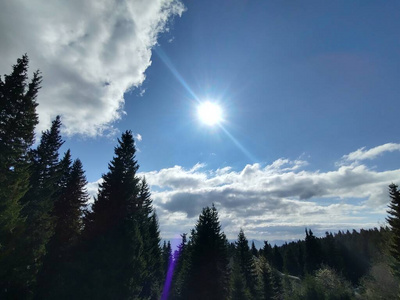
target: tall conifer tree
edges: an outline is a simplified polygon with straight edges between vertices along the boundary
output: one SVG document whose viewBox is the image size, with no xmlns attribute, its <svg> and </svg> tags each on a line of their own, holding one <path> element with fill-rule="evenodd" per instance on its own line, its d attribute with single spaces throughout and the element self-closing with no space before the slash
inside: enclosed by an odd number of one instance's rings
<svg viewBox="0 0 400 300">
<path fill-rule="evenodd" d="M 139 192 L 138 201 L 139 209 L 138 214 L 140 229 L 143 239 L 144 254 L 145 266 L 146 264 L 143 281 L 143 288 L 140 295 L 140 298 L 145 299 L 159 299 L 162 286 L 163 275 L 162 264 L 162 258 L 160 244 L 161 241 L 157 216 L 152 206 L 152 202 L 150 190 L 144 177 L 139 184 Z"/>
<path fill-rule="evenodd" d="M 60 164 L 64 166 L 64 174 L 65 180 L 59 197 L 55 203 L 53 215 L 56 219 L 55 227 L 55 231 L 46 248 L 47 252 L 42 270 L 39 274 L 39 279 L 36 299 L 67 299 L 69 294 L 69 271 L 73 263 L 73 254 L 82 230 L 82 217 L 86 209 L 87 201 L 89 197 L 86 190 L 86 186 L 87 182 L 84 173 L 81 161 L 79 159 L 75 160 L 71 168 L 70 152 L 68 150 Z"/>
<path fill-rule="evenodd" d="M 389 186 L 389 190 L 391 201 L 389 207 L 387 220 L 392 231 L 392 237 L 390 253 L 394 259 L 392 266 L 393 273 L 400 279 L 400 192 L 397 185 L 392 184 Z"/>
<path fill-rule="evenodd" d="M 190 269 L 188 273 L 187 284 L 184 295 L 184 299 L 205 299 L 216 300 L 227 299 L 229 296 L 229 276 L 227 248 L 227 243 L 225 235 L 221 230 L 221 226 L 219 222 L 217 209 L 213 206 L 204 208 L 194 229 L 191 236 L 190 257 Z"/>
<path fill-rule="evenodd" d="M 58 159 L 59 153 L 59 149 L 63 143 L 60 133 L 61 122 L 59 116 L 53 121 L 50 130 L 43 132 L 39 146 L 32 153 L 32 172 L 30 178 L 30 188 L 22 199 L 23 208 L 22 214 L 26 220 L 25 231 L 19 245 L 21 260 L 21 264 L 18 272 L 22 277 L 21 279 L 28 294 L 31 295 L 35 286 L 37 274 L 42 265 L 43 259 L 46 252 L 46 245 L 54 232 L 55 219 L 53 215 L 53 211 L 54 203 L 60 192 L 63 172 L 62 167 Z"/>
<path fill-rule="evenodd" d="M 84 233 L 88 252 L 83 261 L 87 266 L 88 273 L 84 274 L 85 282 L 81 282 L 79 290 L 81 298 L 94 299 L 136 299 L 142 291 L 142 285 L 145 271 L 144 244 L 141 232 L 139 212 L 140 208 L 139 197 L 139 179 L 136 174 L 138 166 L 135 156 L 136 149 L 131 131 L 126 131 L 118 141 L 118 145 L 115 149 L 115 156 L 109 164 L 109 171 L 103 175 L 103 181 L 100 185 L 98 195 L 87 218 Z"/>
<path fill-rule="evenodd" d="M 16 255 L 15 247 L 24 225 L 24 219 L 21 215 L 22 208 L 20 200 L 25 194 L 29 186 L 29 150 L 34 141 L 34 129 L 38 122 L 36 97 L 41 84 L 41 77 L 38 71 L 34 73 L 32 81 L 28 84 L 27 75 L 29 59 L 25 54 L 13 67 L 12 74 L 4 76 L 4 81 L 0 78 L 0 298 L 12 297 L 12 290 L 19 292 L 17 287 L 13 290 L 15 274 L 15 264 L 19 259 Z"/>
<path fill-rule="evenodd" d="M 247 238 L 246 238 L 244 233 L 242 229 L 240 230 L 236 244 L 236 252 L 235 263 L 238 264 L 239 269 L 245 281 L 244 285 L 249 289 L 252 299 L 258 299 L 259 295 L 257 288 L 258 285 L 257 274 L 252 254 L 249 247 Z"/>
</svg>

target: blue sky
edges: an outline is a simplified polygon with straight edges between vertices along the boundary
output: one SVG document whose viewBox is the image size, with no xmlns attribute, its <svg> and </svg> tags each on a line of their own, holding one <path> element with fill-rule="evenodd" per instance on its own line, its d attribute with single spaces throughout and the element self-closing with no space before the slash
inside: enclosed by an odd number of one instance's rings
<svg viewBox="0 0 400 300">
<path fill-rule="evenodd" d="M 65 1 L 49 4 L 42 1 L 19 0 L 0 4 L 1 73 L 8 73 L 16 58 L 26 52 L 30 56 L 32 69 L 42 69 L 44 81 L 39 97 L 40 131 L 46 128 L 54 115 L 61 114 L 64 125 L 65 148 L 71 148 L 72 154 L 82 160 L 93 193 L 112 156 L 117 137 L 128 128 L 137 135 L 138 159 L 141 174 L 146 176 L 151 186 L 163 237 L 170 238 L 193 227 L 202 207 L 215 202 L 228 237 L 235 238 L 241 226 L 250 238 L 274 240 L 303 238 L 305 227 L 310 227 L 318 234 L 345 229 L 378 227 L 384 223 L 388 200 L 387 187 L 391 182 L 400 183 L 400 151 L 398 110 L 400 61 L 399 18 L 400 4 L 396 1 L 195 1 L 87 1 L 84 6 L 78 3 Z M 224 110 L 224 120 L 220 125 L 211 127 L 200 122 L 196 114 L 199 103 L 207 100 L 217 102 Z"/>
</svg>

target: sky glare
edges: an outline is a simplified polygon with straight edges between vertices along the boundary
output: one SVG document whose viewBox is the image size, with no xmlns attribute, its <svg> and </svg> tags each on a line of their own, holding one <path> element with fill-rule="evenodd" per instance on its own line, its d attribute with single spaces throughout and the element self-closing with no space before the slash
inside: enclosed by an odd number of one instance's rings
<svg viewBox="0 0 400 300">
<path fill-rule="evenodd" d="M 193 227 L 202 207 L 215 203 L 221 218 L 223 229 L 229 238 L 235 238 L 241 227 L 250 239 L 275 241 L 304 238 L 304 227 L 310 228 L 318 235 L 331 231 L 378 227 L 385 224 L 389 183 L 400 184 L 400 120 L 398 116 L 400 65 L 400 1 L 343 1 L 157 0 L 104 0 L 64 1 L 15 0 L 0 2 L 0 74 L 8 74 L 18 58 L 27 53 L 30 59 L 30 73 L 39 68 L 43 76 L 43 86 L 38 96 L 40 123 L 36 132 L 46 129 L 55 115 L 60 114 L 63 122 L 64 151 L 71 149 L 73 157 L 81 159 L 89 182 L 88 190 L 95 196 L 98 183 L 112 157 L 117 138 L 128 128 L 135 133 L 140 176 L 145 176 L 150 184 L 163 238 L 173 238 Z M 208 102 L 219 104 L 221 111 L 213 127 L 198 116 L 199 104 Z"/>
</svg>

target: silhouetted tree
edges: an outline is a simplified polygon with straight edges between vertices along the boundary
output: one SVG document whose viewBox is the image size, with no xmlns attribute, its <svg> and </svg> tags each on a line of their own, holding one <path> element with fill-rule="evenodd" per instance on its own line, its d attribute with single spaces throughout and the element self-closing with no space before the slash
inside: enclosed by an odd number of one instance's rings
<svg viewBox="0 0 400 300">
<path fill-rule="evenodd" d="M 14 293 L 20 293 L 14 268 L 19 260 L 16 250 L 17 244 L 24 227 L 24 219 L 21 215 L 22 206 L 20 201 L 29 188 L 29 169 L 30 163 L 29 150 L 34 141 L 34 129 L 38 122 L 36 97 L 40 88 L 41 78 L 40 73 L 36 70 L 30 83 L 27 82 L 28 65 L 29 61 L 26 54 L 13 66 L 12 74 L 4 76 L 4 81 L 0 78 L 0 298 L 17 297 Z"/>
<path fill-rule="evenodd" d="M 253 240 L 251 246 L 251 251 L 253 256 L 257 257 L 259 256 L 259 252 L 255 246 L 255 244 Z"/>
<path fill-rule="evenodd" d="M 238 266 L 238 268 L 243 277 L 245 281 L 244 286 L 248 288 L 252 299 L 257 299 L 259 294 L 257 288 L 258 284 L 257 279 L 257 274 L 252 254 L 248 245 L 248 241 L 242 229 L 240 229 L 236 243 L 236 251 L 235 262 Z"/>
<path fill-rule="evenodd" d="M 140 230 L 143 240 L 143 256 L 145 263 L 145 269 L 143 275 L 142 290 L 139 296 L 142 299 L 159 299 L 162 286 L 163 277 L 162 262 L 160 243 L 160 235 L 158 221 L 156 214 L 152 206 L 152 201 L 150 191 L 145 178 L 143 178 L 139 185 L 138 205 L 140 209 L 138 211 Z"/>
<path fill-rule="evenodd" d="M 183 294 L 187 289 L 188 274 L 190 265 L 190 245 L 187 240 L 187 234 L 183 233 L 181 236 L 181 242 L 178 246 L 173 255 L 173 267 L 169 266 L 169 269 L 171 273 L 169 276 L 173 275 L 172 280 L 171 286 L 169 291 L 164 291 L 165 294 L 162 296 L 167 297 L 161 299 L 174 299 L 178 300 L 185 299 Z M 169 278 L 167 276 L 166 280 Z"/>
<path fill-rule="evenodd" d="M 89 196 L 86 190 L 87 183 L 80 159 L 75 160 L 71 168 L 70 150 L 68 150 L 60 164 L 64 169 L 60 196 L 55 203 L 53 215 L 56 219 L 55 230 L 54 234 L 47 245 L 47 253 L 45 257 L 43 266 L 38 278 L 38 287 L 36 295 L 36 299 L 63 299 L 68 294 L 70 277 L 69 272 L 73 263 L 73 252 L 81 233 L 83 227 L 82 218 L 84 214 Z"/>
<path fill-rule="evenodd" d="M 140 208 L 139 201 L 139 179 L 136 175 L 138 165 L 135 159 L 135 148 L 134 141 L 131 131 L 126 131 L 118 141 L 118 146 L 114 149 L 115 155 L 109 165 L 109 171 L 102 176 L 103 181 L 100 185 L 98 195 L 92 207 L 92 212 L 87 215 L 84 233 L 85 237 L 86 253 L 81 259 L 83 264 L 88 264 L 83 275 L 85 281 L 80 283 L 80 297 L 89 299 L 135 299 L 142 293 L 146 262 L 144 256 L 145 247 L 142 234 L 140 231 L 142 218 L 139 213 Z"/>
<path fill-rule="evenodd" d="M 388 214 L 387 220 L 392 231 L 392 238 L 390 252 L 394 260 L 392 265 L 392 269 L 395 275 L 400 279 L 400 193 L 397 185 L 391 184 L 389 187 L 389 191 L 391 200 L 389 206 Z"/>
<path fill-rule="evenodd" d="M 310 228 L 308 231 L 306 228 L 305 233 L 306 231 L 305 248 L 305 272 L 309 274 L 310 274 L 317 269 L 317 268 L 320 263 L 320 255 L 321 257 L 320 246 L 318 240 L 314 235 Z"/>
<path fill-rule="evenodd" d="M 164 276 L 164 278 L 168 270 L 169 264 L 172 263 L 173 256 L 172 255 L 172 250 L 170 241 L 166 242 L 167 241 L 164 241 L 162 249 L 162 257 Z"/>
<path fill-rule="evenodd" d="M 227 299 L 229 295 L 229 276 L 227 250 L 227 243 L 225 235 L 221 230 L 217 211 L 214 205 L 213 206 L 204 208 L 194 229 L 191 236 L 190 265 L 190 269 L 187 280 L 188 284 L 184 294 L 184 299 Z"/>
<path fill-rule="evenodd" d="M 59 149 L 63 143 L 60 133 L 61 122 L 59 116 L 53 121 L 50 130 L 43 132 L 39 146 L 32 153 L 32 164 L 31 162 L 32 173 L 30 177 L 30 188 L 21 200 L 23 205 L 22 214 L 26 221 L 25 231 L 19 247 L 21 264 L 18 272 L 22 277 L 22 279 L 28 292 L 32 294 L 36 281 L 36 276 L 42 265 L 44 256 L 46 252 L 46 245 L 54 232 L 55 220 L 53 213 L 54 203 L 58 197 L 60 192 L 63 170 L 58 158 L 59 154 Z"/>
</svg>

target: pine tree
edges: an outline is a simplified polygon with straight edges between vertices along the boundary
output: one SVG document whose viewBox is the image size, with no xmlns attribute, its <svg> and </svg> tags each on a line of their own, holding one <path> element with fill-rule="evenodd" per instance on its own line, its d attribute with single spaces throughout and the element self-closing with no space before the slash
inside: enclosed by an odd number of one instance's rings
<svg viewBox="0 0 400 300">
<path fill-rule="evenodd" d="M 262 299 L 267 300 L 271 300 L 275 299 L 276 293 L 275 285 L 274 284 L 274 280 L 271 268 L 268 264 L 265 258 L 261 258 L 261 273 L 262 281 L 263 295 Z"/>
<path fill-rule="evenodd" d="M 71 168 L 71 160 L 70 151 L 68 150 L 60 164 L 63 166 L 63 182 L 61 192 L 59 197 L 55 203 L 53 215 L 56 218 L 55 231 L 46 248 L 47 252 L 44 261 L 43 267 L 39 275 L 38 289 L 36 296 L 37 299 L 60 299 L 68 295 L 68 280 L 68 273 L 73 262 L 73 258 L 72 254 L 80 236 L 83 226 L 82 221 L 82 217 L 85 211 L 87 203 L 89 197 L 86 190 L 87 182 L 80 159 L 75 160 Z"/>
<path fill-rule="evenodd" d="M 317 269 L 320 263 L 321 252 L 320 247 L 318 240 L 314 235 L 310 228 L 308 231 L 306 228 L 305 233 L 306 231 L 305 246 L 305 273 L 311 274 L 313 272 Z"/>
<path fill-rule="evenodd" d="M 257 279 L 257 275 L 252 253 L 251 252 L 248 243 L 248 241 L 242 229 L 240 230 L 236 244 L 236 255 L 235 259 L 240 271 L 240 272 L 245 280 L 245 286 L 249 289 L 252 299 L 257 299 L 259 294 L 257 288 L 258 284 Z"/>
<path fill-rule="evenodd" d="M 252 240 L 251 251 L 253 256 L 257 257 L 259 256 L 259 252 L 255 246 L 254 240 L 253 242 Z"/>
<path fill-rule="evenodd" d="M 36 276 L 42 265 L 43 259 L 46 252 L 46 245 L 54 232 L 55 219 L 52 214 L 55 201 L 60 193 L 63 171 L 58 159 L 58 153 L 59 149 L 63 143 L 60 134 L 61 121 L 59 116 L 53 121 L 50 130 L 43 132 L 39 146 L 32 153 L 32 173 L 30 177 L 30 188 L 20 202 L 23 204 L 22 214 L 26 221 L 25 231 L 19 245 L 21 259 L 21 263 L 17 272 L 21 277 L 25 289 L 28 294 L 32 294 L 36 281 Z"/>
<path fill-rule="evenodd" d="M 95 299 L 133 299 L 138 297 L 142 291 L 142 283 L 145 276 L 145 264 L 144 253 L 145 245 L 140 223 L 141 219 L 139 212 L 140 208 L 139 201 L 139 179 L 136 174 L 138 166 L 135 156 L 136 149 L 131 131 L 126 131 L 118 141 L 118 146 L 114 149 L 115 155 L 109 165 L 109 171 L 103 175 L 103 181 L 100 185 L 98 195 L 92 207 L 92 212 L 87 215 L 84 233 L 86 249 L 86 254 L 81 258 L 82 264 L 86 264 L 87 273 L 81 277 L 87 280 L 79 283 L 80 298 Z"/>
<path fill-rule="evenodd" d="M 16 255 L 15 248 L 24 226 L 24 219 L 21 215 L 22 206 L 20 200 L 28 190 L 29 184 L 29 150 L 34 141 L 34 129 L 38 122 L 36 97 L 41 84 L 41 77 L 38 71 L 34 73 L 32 81 L 27 84 L 28 58 L 25 54 L 13 67 L 12 74 L 4 76 L 4 81 L 0 78 L 0 298 L 12 297 L 13 284 L 13 268 L 19 259 Z"/>
<path fill-rule="evenodd" d="M 152 206 L 152 201 L 150 191 L 145 178 L 143 178 L 140 183 L 139 188 L 138 204 L 139 206 L 140 230 L 142 234 L 143 240 L 145 266 L 145 271 L 143 281 L 143 288 L 140 295 L 140 298 L 145 299 L 159 299 L 161 290 L 161 286 L 163 278 L 162 263 L 162 259 L 160 245 L 160 235 L 158 221 L 156 214 Z"/>
<path fill-rule="evenodd" d="M 389 224 L 390 228 L 392 232 L 392 237 L 390 253 L 394 260 L 392 267 L 393 273 L 400 279 L 400 192 L 397 185 L 391 184 L 389 187 L 389 192 L 391 200 L 389 207 L 387 220 Z"/>
<path fill-rule="evenodd" d="M 172 263 L 173 256 L 172 255 L 172 250 L 170 241 L 166 242 L 167 241 L 164 241 L 162 249 L 162 254 L 163 260 L 162 258 L 163 264 L 163 270 L 164 278 L 166 274 L 167 274 L 170 263 Z"/>
<path fill-rule="evenodd" d="M 246 284 L 246 279 L 240 269 L 240 265 L 234 264 L 232 272 L 231 280 L 232 282 L 231 298 L 229 299 L 236 300 L 248 300 L 253 299 L 253 298 Z"/>
<path fill-rule="evenodd" d="M 190 252 L 191 244 L 187 240 L 187 235 L 188 234 L 184 233 L 180 235 L 182 239 L 176 250 L 174 251 L 173 258 L 173 265 L 169 267 L 164 286 L 163 294 L 161 299 L 171 299 L 178 300 L 185 299 L 183 294 L 187 289 L 188 274 L 190 265 Z M 169 291 L 167 286 L 169 280 L 172 280 Z"/>
<path fill-rule="evenodd" d="M 187 288 L 184 292 L 184 299 L 227 299 L 229 295 L 229 276 L 227 250 L 227 243 L 225 235 L 221 230 L 221 226 L 219 222 L 218 213 L 214 205 L 213 206 L 204 208 L 194 229 L 191 236 L 190 265 L 187 281 Z"/>
</svg>

